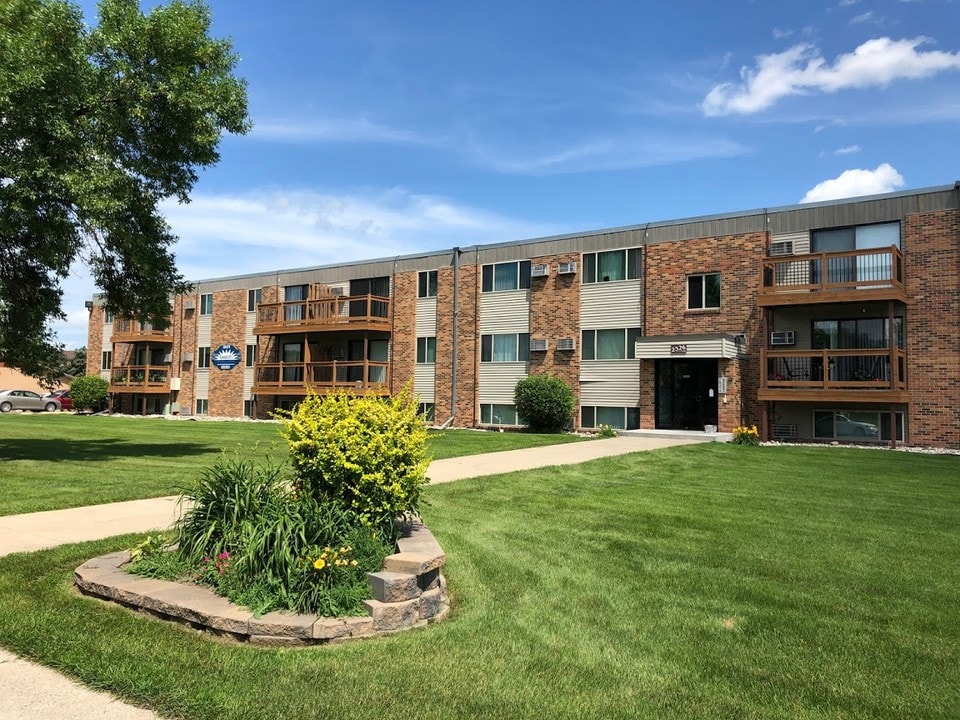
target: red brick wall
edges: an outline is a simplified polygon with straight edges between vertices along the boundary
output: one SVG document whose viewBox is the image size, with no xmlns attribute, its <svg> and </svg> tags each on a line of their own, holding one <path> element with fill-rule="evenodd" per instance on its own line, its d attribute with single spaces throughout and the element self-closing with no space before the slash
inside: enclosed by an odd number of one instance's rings
<svg viewBox="0 0 960 720">
<path fill-rule="evenodd" d="M 233 344 L 244 356 L 246 343 L 246 323 L 247 289 L 213 292 L 213 313 L 211 319 L 211 354 L 219 346 L 225 344 Z M 243 406 L 244 358 L 240 364 L 230 370 L 221 370 L 211 363 L 209 374 L 208 404 L 210 417 L 243 417 Z"/>
<path fill-rule="evenodd" d="M 547 277 L 532 277 L 530 293 L 530 337 L 550 340 L 547 352 L 530 352 L 530 374 L 542 374 L 555 375 L 565 381 L 574 392 L 579 406 L 579 371 L 580 303 L 580 278 L 578 274 L 559 275 L 556 271 L 558 263 L 579 262 L 579 253 L 531 258 L 532 264 L 548 264 L 551 272 Z M 575 338 L 578 349 L 573 351 L 557 351 L 555 345 L 556 338 Z M 579 416 L 575 422 L 579 427 Z"/>
<path fill-rule="evenodd" d="M 392 369 L 391 384 L 391 393 L 396 394 L 406 386 L 412 388 L 416 355 L 416 314 L 418 286 L 418 272 L 414 271 L 394 275 L 392 304 L 393 316 L 393 324 L 391 346 Z"/>
<path fill-rule="evenodd" d="M 85 373 L 88 375 L 99 375 L 101 368 L 103 345 L 104 312 L 102 307 L 95 305 L 89 313 L 87 350 L 86 361 L 86 368 Z"/>
<path fill-rule="evenodd" d="M 960 284 L 960 210 L 950 210 L 906 216 L 902 224 L 902 245 L 905 256 L 905 272 L 908 300 L 906 317 L 907 381 L 911 396 L 909 415 L 909 444 L 954 447 L 960 447 Z"/>
<path fill-rule="evenodd" d="M 475 265 L 461 265 L 459 269 L 459 321 L 457 325 L 458 342 L 457 353 L 457 403 L 454 426 L 471 427 L 476 424 L 478 325 L 479 274 Z M 438 269 L 437 316 L 437 353 L 436 376 L 435 415 L 437 423 L 445 422 L 452 414 L 450 404 L 452 379 L 454 272 L 452 267 Z"/>
<path fill-rule="evenodd" d="M 195 385 L 194 381 L 197 363 L 197 328 L 199 313 L 199 296 L 195 294 L 178 296 L 174 303 L 174 338 L 171 377 L 181 377 L 181 390 L 173 395 L 174 402 L 179 403 L 180 411 L 193 415 L 195 411 Z M 194 359 L 189 363 L 182 362 L 182 353 L 191 353 Z M 184 310 L 185 300 L 193 300 L 194 310 Z"/>
<path fill-rule="evenodd" d="M 727 403 L 719 402 L 719 429 L 726 432 L 739 423 L 760 424 L 762 408 L 758 399 L 760 338 L 759 329 L 760 312 L 756 304 L 759 289 L 760 265 L 767 239 L 766 233 L 753 233 L 647 245 L 645 267 L 646 314 L 643 333 L 648 336 L 721 333 L 746 334 L 746 358 L 720 364 L 721 370 L 730 380 Z M 721 307 L 717 310 L 687 310 L 687 275 L 721 272 Z M 642 400 L 641 427 L 653 427 L 653 362 L 643 362 L 641 366 Z"/>
</svg>

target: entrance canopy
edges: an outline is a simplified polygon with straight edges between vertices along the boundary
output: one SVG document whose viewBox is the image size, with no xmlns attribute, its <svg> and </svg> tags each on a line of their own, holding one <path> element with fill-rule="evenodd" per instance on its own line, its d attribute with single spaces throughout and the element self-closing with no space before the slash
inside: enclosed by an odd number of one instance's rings
<svg viewBox="0 0 960 720">
<path fill-rule="evenodd" d="M 701 358 L 734 359 L 745 355 L 745 341 L 743 336 L 723 333 L 712 334 L 642 337 L 635 342 L 635 358 L 640 359 L 664 359 Z"/>
</svg>

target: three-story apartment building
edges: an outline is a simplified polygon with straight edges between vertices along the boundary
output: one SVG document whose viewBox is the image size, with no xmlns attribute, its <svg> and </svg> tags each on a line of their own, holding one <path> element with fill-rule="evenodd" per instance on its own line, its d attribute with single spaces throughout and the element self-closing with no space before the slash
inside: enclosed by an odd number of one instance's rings
<svg viewBox="0 0 960 720">
<path fill-rule="evenodd" d="M 261 418 L 299 401 L 309 387 L 321 394 L 340 389 L 387 395 L 411 386 L 435 423 L 473 428 L 521 425 L 512 400 L 517 380 L 542 371 L 562 377 L 577 393 L 579 428 L 729 430 L 741 424 L 757 424 L 765 438 L 960 447 L 960 184 L 871 197 L 696 218 L 315 268 L 263 272 L 197 282 L 194 294 L 173 298 L 171 321 L 162 327 L 106 316 L 95 298 L 90 319 L 87 371 L 108 376 L 115 411 Z"/>
</svg>

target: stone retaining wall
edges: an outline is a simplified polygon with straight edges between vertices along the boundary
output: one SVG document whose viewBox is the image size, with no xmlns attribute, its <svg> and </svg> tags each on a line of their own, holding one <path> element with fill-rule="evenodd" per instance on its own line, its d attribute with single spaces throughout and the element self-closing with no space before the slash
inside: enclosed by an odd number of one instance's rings
<svg viewBox="0 0 960 720">
<path fill-rule="evenodd" d="M 243 642 L 265 645 L 311 645 L 380 635 L 422 626 L 444 619 L 450 611 L 445 579 L 440 571 L 445 561 L 445 554 L 427 527 L 421 524 L 409 525 L 398 542 L 398 553 L 386 557 L 383 571 L 367 574 L 375 599 L 363 601 L 369 615 L 362 617 L 331 618 L 274 611 L 257 617 L 206 587 L 143 577 L 127 573 L 122 567 L 129 562 L 129 552 L 123 551 L 92 559 L 75 569 L 75 584 L 82 593 L 101 598 Z"/>
</svg>

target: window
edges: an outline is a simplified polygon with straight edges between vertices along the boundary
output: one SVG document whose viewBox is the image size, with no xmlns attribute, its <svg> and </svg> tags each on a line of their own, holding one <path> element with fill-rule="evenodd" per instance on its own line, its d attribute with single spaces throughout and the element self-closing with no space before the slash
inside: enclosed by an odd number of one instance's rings
<svg viewBox="0 0 960 720">
<path fill-rule="evenodd" d="M 248 292 L 247 312 L 252 312 L 256 310 L 257 306 L 261 303 L 262 295 L 262 289 L 250 289 Z"/>
<path fill-rule="evenodd" d="M 480 420 L 481 424 L 490 425 L 516 425 L 521 424 L 517 415 L 515 405 L 511 404 L 481 404 L 481 416 Z"/>
<path fill-rule="evenodd" d="M 719 273 L 711 273 L 713 274 L 693 275 L 687 277 L 688 289 L 687 309 L 714 309 L 720 307 L 721 287 L 721 277 Z"/>
<path fill-rule="evenodd" d="M 213 294 L 201 294 L 200 299 L 200 316 L 207 316 L 212 315 L 213 299 Z"/>
<path fill-rule="evenodd" d="M 435 403 L 419 403 L 418 408 L 418 412 L 423 418 L 425 422 L 431 423 L 435 422 Z"/>
<path fill-rule="evenodd" d="M 244 401 L 243 412 L 244 417 L 254 417 L 254 400 L 249 399 Z"/>
<path fill-rule="evenodd" d="M 435 297 L 437 294 L 438 270 L 423 271 L 418 274 L 418 297 L 422 298 L 429 297 Z"/>
<path fill-rule="evenodd" d="M 616 429 L 624 429 L 628 430 L 639 429 L 640 409 L 635 407 L 618 407 L 584 406 L 581 410 L 581 426 L 585 428 L 598 428 L 602 425 L 606 425 Z"/>
<path fill-rule="evenodd" d="M 103 351 L 102 354 L 101 368 L 104 370 L 109 370 L 112 366 L 112 351 Z"/>
<path fill-rule="evenodd" d="M 208 399 L 196 399 L 196 415 L 208 415 Z"/>
<path fill-rule="evenodd" d="M 890 442 L 890 412 L 852 410 L 816 410 L 814 414 L 814 435 L 815 439 L 843 440 L 861 442 Z M 904 442 L 904 413 L 895 412 L 897 441 Z"/>
<path fill-rule="evenodd" d="M 811 231 L 811 252 L 838 252 L 894 246 L 900 247 L 900 222 L 820 230 Z"/>
<path fill-rule="evenodd" d="M 390 293 L 390 277 L 385 276 L 381 277 L 352 280 L 350 282 L 350 296 L 368 295 L 367 294 L 379 297 L 389 297 Z"/>
<path fill-rule="evenodd" d="M 208 346 L 198 348 L 198 355 L 197 368 L 210 368 L 210 347 Z"/>
<path fill-rule="evenodd" d="M 104 323 L 109 324 L 113 322 L 114 318 L 114 312 L 104 310 Z"/>
<path fill-rule="evenodd" d="M 284 321 L 299 321 L 305 319 L 306 315 L 306 308 L 304 302 L 307 298 L 308 290 L 308 285 L 297 285 L 293 286 L 285 286 L 284 291 L 284 302 L 289 304 L 284 305 Z"/>
<path fill-rule="evenodd" d="M 635 342 L 642 334 L 640 328 L 619 328 L 613 329 L 582 330 L 581 347 L 583 360 L 602 360 L 635 359 Z"/>
<path fill-rule="evenodd" d="M 247 344 L 246 348 L 245 367 L 254 367 L 257 361 L 258 355 L 258 345 L 254 344 Z"/>
<path fill-rule="evenodd" d="M 583 283 L 589 283 L 606 282 L 639 279 L 640 275 L 640 249 L 617 250 L 595 253 L 584 253 L 583 258 Z"/>
<path fill-rule="evenodd" d="M 417 357 L 416 362 L 419 364 L 431 364 L 436 362 L 436 337 L 421 337 L 417 339 Z"/>
<path fill-rule="evenodd" d="M 488 265 L 484 265 L 482 269 L 482 292 L 496 292 L 530 288 L 531 261 L 518 261 Z"/>
<path fill-rule="evenodd" d="M 529 360 L 529 333 L 519 333 L 517 334 L 498 334 L 482 335 L 481 342 L 481 362 L 525 362 Z"/>
<path fill-rule="evenodd" d="M 857 318 L 855 319 L 827 320 L 815 320 L 812 324 L 812 345 L 814 349 L 866 349 L 889 348 L 888 318 Z M 894 316 L 894 340 L 898 348 L 904 348 L 903 317 Z"/>
</svg>

